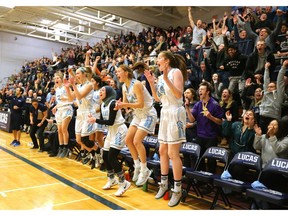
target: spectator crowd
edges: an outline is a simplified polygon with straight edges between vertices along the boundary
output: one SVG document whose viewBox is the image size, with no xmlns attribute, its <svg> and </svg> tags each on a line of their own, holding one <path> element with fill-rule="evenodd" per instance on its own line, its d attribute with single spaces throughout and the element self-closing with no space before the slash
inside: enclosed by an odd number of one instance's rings
<svg viewBox="0 0 288 216">
<path fill-rule="evenodd" d="M 258 7 L 232 7 L 230 12 L 225 12 L 221 18 L 213 17 L 210 23 L 206 23 L 193 15 L 191 7 L 187 8 L 188 26 L 170 27 L 166 29 L 158 27 L 144 29 L 140 32 L 109 36 L 93 45 L 89 44 L 72 46 L 61 50 L 61 54 L 51 50 L 51 57 L 43 57 L 26 62 L 16 75 L 12 75 L 0 92 L 0 109 L 11 111 L 13 118 L 19 118 L 19 110 L 22 110 L 22 121 L 12 126 L 14 138 L 11 144 L 15 146 L 21 145 L 19 130 L 30 133 L 34 148 L 44 152 L 44 140 L 43 131 L 48 129 L 50 124 L 57 123 L 59 132 L 59 123 L 55 117 L 57 102 L 65 100 L 57 95 L 57 90 L 63 86 L 70 89 L 75 95 L 68 93 L 63 106 L 71 105 L 73 109 L 70 119 L 77 118 L 77 111 L 83 116 L 81 100 L 85 91 L 76 89 L 74 81 L 80 85 L 92 82 L 91 89 L 99 91 L 98 104 L 101 98 L 110 102 L 112 98 L 117 101 L 112 108 L 119 107 L 128 129 L 126 140 L 129 149 L 136 147 L 133 157 L 138 174 L 134 178 L 136 182 L 139 174 L 141 178 L 136 185 L 143 185 L 150 174 L 145 164 L 145 153 L 140 145 L 145 135 L 155 130 L 151 128 L 142 134 L 128 128 L 131 121 L 133 126 L 141 124 L 132 120 L 135 113 L 140 116 L 138 102 L 151 96 L 156 115 L 155 122 L 161 120 L 162 108 L 162 100 L 156 100 L 152 89 L 158 84 L 163 71 L 168 70 L 163 65 L 162 58 L 166 58 L 164 53 L 168 52 L 182 59 L 186 63 L 187 73 L 182 94 L 182 105 L 185 109 L 186 117 L 185 133 L 186 141 L 199 143 L 202 154 L 209 146 L 223 146 L 229 149 L 233 155 L 239 152 L 249 151 L 261 154 L 265 162 L 274 157 L 288 158 L 288 143 L 284 141 L 288 135 L 288 67 L 288 28 L 288 7 L 256 6 Z M 50 152 L 50 156 L 64 157 L 69 154 L 68 150 L 63 151 L 67 142 L 67 136 L 75 137 L 81 148 L 78 159 L 88 163 L 89 152 L 92 156 L 91 169 L 100 166 L 104 169 L 103 158 L 103 133 L 96 134 L 90 144 L 91 136 L 87 140 L 79 138 L 77 128 L 68 128 L 69 121 L 61 131 L 66 143 L 61 143 L 60 135 L 57 148 Z M 117 196 L 121 196 L 129 187 L 125 189 L 129 183 L 123 180 L 122 170 L 114 162 L 110 165 L 120 173 L 115 172 L 124 186 L 120 186 Z M 105 190 L 118 183 L 114 178 L 114 172 L 110 172 L 108 164 L 108 173 L 113 179 L 105 185 Z M 91 71 L 91 75 L 84 79 L 77 73 L 82 70 Z M 139 91 L 138 80 L 145 89 L 145 98 L 139 97 Z M 179 195 L 170 200 L 169 206 L 178 205 Z M 93 123 L 101 124 L 103 113 L 93 119 Z M 111 130 L 114 123 L 108 123 L 112 112 L 111 108 L 109 117 L 105 122 Z M 128 94 L 132 82 L 138 90 Z M 111 86 L 105 90 L 105 96 L 101 96 L 102 86 Z M 147 70 L 151 72 L 155 80 L 153 85 Z M 41 108 L 42 116 L 37 116 L 34 111 Z M 119 112 L 115 112 L 114 120 L 122 120 L 119 116 L 115 117 Z M 113 144 L 112 137 L 108 136 L 112 148 Z M 109 150 L 110 154 L 117 155 L 117 152 Z M 138 151 L 141 163 L 136 160 Z M 100 103 L 95 110 L 100 113 Z M 215 164 L 210 164 L 210 169 L 215 169 Z M 120 74 L 129 73 L 128 78 Z M 178 181 L 174 188 L 180 187 Z M 111 89 L 115 90 L 115 95 L 111 93 Z M 120 103 L 123 98 L 128 101 Z M 181 173 L 177 175 L 180 181 Z"/>
</svg>

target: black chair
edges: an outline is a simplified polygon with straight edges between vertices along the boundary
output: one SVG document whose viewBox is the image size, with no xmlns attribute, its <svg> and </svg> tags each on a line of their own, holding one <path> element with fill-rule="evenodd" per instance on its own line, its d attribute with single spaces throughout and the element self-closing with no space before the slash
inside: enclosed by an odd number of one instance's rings
<svg viewBox="0 0 288 216">
<path fill-rule="evenodd" d="M 184 202 L 191 188 L 192 187 L 197 196 L 199 196 L 203 197 L 203 194 L 200 189 L 203 186 L 207 187 L 211 187 L 211 193 L 213 190 L 213 180 L 216 178 L 220 177 L 220 173 L 224 170 L 225 170 L 228 164 L 229 153 L 227 149 L 219 147 L 211 147 L 207 149 L 206 150 L 199 160 L 195 169 L 196 170 L 187 170 L 185 175 L 187 179 L 188 183 L 186 189 L 185 195 L 182 200 Z M 209 171 L 207 167 L 208 160 L 215 160 L 217 164 L 217 169 L 213 172 Z"/>
<path fill-rule="evenodd" d="M 180 152 L 183 155 L 183 159 L 185 157 L 189 159 L 189 163 L 183 166 L 183 175 L 187 174 L 186 173 L 186 171 L 190 171 L 195 170 L 196 167 L 200 159 L 200 156 L 201 148 L 199 145 L 199 144 L 192 142 L 186 142 L 181 145 Z"/>
<path fill-rule="evenodd" d="M 226 206 L 228 204 L 231 209 L 231 205 L 228 199 L 227 192 L 234 192 L 242 195 L 247 189 L 251 188 L 251 183 L 257 180 L 262 168 L 262 161 L 260 155 L 250 152 L 238 152 L 232 159 L 224 173 L 220 176 L 222 177 L 214 179 L 213 183 L 216 188 L 217 186 L 217 191 L 214 197 L 213 202 L 210 209 L 214 209 L 217 203 L 220 194 Z M 226 190 L 226 193 L 223 191 Z"/>
<path fill-rule="evenodd" d="M 157 152 L 159 147 L 158 139 L 156 136 L 150 135 L 148 135 L 144 138 L 143 143 L 146 150 L 147 162 L 148 169 L 149 168 L 148 163 L 148 161 L 152 160 L 154 153 L 156 153 Z M 124 147 L 120 152 L 118 158 L 119 159 L 121 164 L 124 164 L 127 168 L 128 166 L 128 171 L 131 177 L 133 173 L 135 168 L 134 167 L 134 161 L 128 147 Z"/>
<path fill-rule="evenodd" d="M 256 209 L 288 209 L 288 159 L 275 158 L 268 162 L 263 169 L 259 176 L 258 181 L 260 183 L 260 186 L 256 186 L 252 188 L 246 190 L 246 196 L 252 200 L 251 204 L 251 208 Z M 263 186 L 265 187 L 261 187 L 261 183 Z"/>
<path fill-rule="evenodd" d="M 147 161 L 152 160 L 150 159 L 154 159 L 153 158 L 154 153 L 158 153 L 159 148 L 159 144 L 157 136 L 152 135 L 148 135 L 144 138 L 143 143 L 146 150 Z"/>
<path fill-rule="evenodd" d="M 185 156 L 190 158 L 190 162 L 189 166 L 182 166 L 183 172 L 183 180 L 185 183 L 185 177 L 184 179 L 187 170 L 192 171 L 190 170 L 194 170 L 200 158 L 200 147 L 198 144 L 190 142 L 186 142 L 181 145 L 180 150 L 180 154 L 185 155 Z M 147 161 L 147 167 L 153 170 L 152 175 L 153 180 L 154 178 L 155 185 L 159 185 L 158 184 L 161 180 L 161 175 L 160 160 L 156 160 L 152 159 L 152 160 Z M 169 180 L 169 184 L 172 185 L 174 184 L 173 176 L 173 172 L 172 165 L 170 165 L 169 168 L 168 178 Z"/>
</svg>

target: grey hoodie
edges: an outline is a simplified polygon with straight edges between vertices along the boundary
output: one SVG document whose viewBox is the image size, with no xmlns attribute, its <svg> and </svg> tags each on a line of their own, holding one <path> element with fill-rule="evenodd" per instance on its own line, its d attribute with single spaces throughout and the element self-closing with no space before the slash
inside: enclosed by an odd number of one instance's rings
<svg viewBox="0 0 288 216">
<path fill-rule="evenodd" d="M 267 92 L 268 86 L 269 82 L 270 84 L 269 69 L 265 69 L 264 74 L 264 82 L 263 86 L 264 90 L 263 97 L 262 101 L 259 107 L 260 109 L 260 114 L 261 116 L 279 119 L 281 118 L 281 106 L 284 100 L 285 93 L 285 89 L 284 76 L 286 72 L 286 66 L 282 66 L 279 72 L 277 79 L 277 88 L 276 90 L 272 92 Z"/>
</svg>

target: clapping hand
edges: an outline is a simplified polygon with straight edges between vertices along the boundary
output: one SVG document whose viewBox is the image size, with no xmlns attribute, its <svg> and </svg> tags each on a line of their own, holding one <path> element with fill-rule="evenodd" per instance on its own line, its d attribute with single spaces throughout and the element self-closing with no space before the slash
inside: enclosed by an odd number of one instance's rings
<svg viewBox="0 0 288 216">
<path fill-rule="evenodd" d="M 70 87 L 70 83 L 69 80 L 68 80 L 65 78 L 63 78 L 63 83 L 65 87 Z"/>
<path fill-rule="evenodd" d="M 260 127 L 259 128 L 257 124 L 254 125 L 254 130 L 257 136 L 261 136 L 262 135 L 262 131 Z"/>
<path fill-rule="evenodd" d="M 74 77 L 70 77 L 69 80 L 69 81 L 71 85 L 75 85 L 75 78 Z"/>
<path fill-rule="evenodd" d="M 153 84 L 155 79 L 153 72 L 152 74 L 150 70 L 146 70 L 145 69 L 144 74 L 146 78 L 149 83 L 150 85 L 150 83 Z"/>
<path fill-rule="evenodd" d="M 122 108 L 122 104 L 123 104 L 121 100 L 121 97 L 120 99 L 116 101 L 115 107 L 114 110 L 118 110 Z"/>
<path fill-rule="evenodd" d="M 228 111 L 227 110 L 225 114 L 227 121 L 231 121 L 232 119 L 232 115 L 229 110 Z"/>
<path fill-rule="evenodd" d="M 268 128 L 266 135 L 269 137 L 277 135 L 276 134 L 277 130 L 273 125 L 269 125 Z"/>
</svg>

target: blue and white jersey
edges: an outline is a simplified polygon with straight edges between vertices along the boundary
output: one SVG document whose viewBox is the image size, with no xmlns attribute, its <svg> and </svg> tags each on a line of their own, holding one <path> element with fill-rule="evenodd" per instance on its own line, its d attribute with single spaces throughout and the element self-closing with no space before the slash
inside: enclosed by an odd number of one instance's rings
<svg viewBox="0 0 288 216">
<path fill-rule="evenodd" d="M 116 127 L 116 128 L 120 125 L 125 123 L 125 120 L 120 109 L 119 111 L 118 109 L 114 123 L 112 126 L 108 126 L 108 130 L 110 130 L 111 127 Z M 109 104 L 106 107 L 104 103 L 101 104 L 101 113 L 104 120 L 109 120 L 110 110 L 110 106 L 112 101 L 116 101 L 115 100 L 111 100 Z"/>
<path fill-rule="evenodd" d="M 152 97 L 144 85 L 142 85 L 143 89 L 144 97 L 144 107 L 142 108 L 136 108 L 134 113 L 137 115 L 147 111 L 152 108 L 153 104 L 153 99 Z M 135 103 L 138 101 L 136 96 L 133 90 L 135 84 L 137 80 L 136 79 L 132 79 L 129 88 L 124 84 L 123 85 L 123 94 L 125 94 L 127 99 L 129 103 Z"/>
<path fill-rule="evenodd" d="M 93 99 L 94 89 L 91 89 L 91 90 L 86 96 L 79 100 L 77 98 L 78 108 L 77 113 L 82 112 L 90 112 L 95 114 L 95 112 L 93 104 Z M 90 85 L 90 82 L 87 82 L 83 84 L 78 84 L 77 87 L 78 91 L 80 92 L 84 89 L 86 85 Z"/>
<path fill-rule="evenodd" d="M 171 90 L 165 82 L 163 78 L 163 75 L 159 76 L 157 84 L 157 94 L 160 99 L 162 104 L 162 108 L 167 108 L 173 106 L 179 107 L 182 106 L 183 102 L 183 96 L 180 98 L 179 99 L 175 97 Z M 168 73 L 168 78 L 172 83 L 174 82 L 173 77 L 173 75 L 175 71 L 177 68 L 172 68 Z"/>
<path fill-rule="evenodd" d="M 55 93 L 57 106 L 59 108 L 63 106 L 70 105 L 73 103 L 68 101 L 68 96 L 64 86 L 60 86 L 62 87 L 58 87 L 55 89 Z"/>
</svg>

